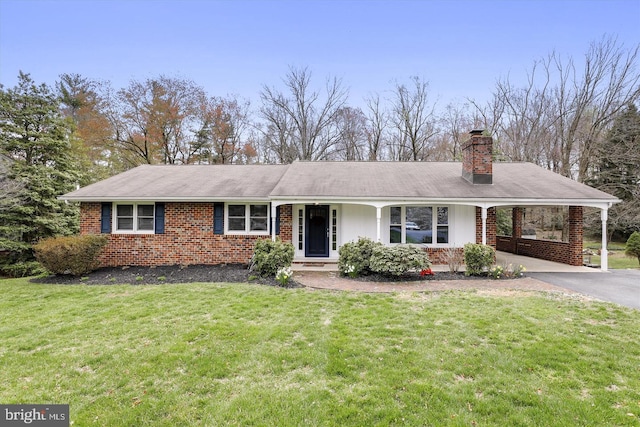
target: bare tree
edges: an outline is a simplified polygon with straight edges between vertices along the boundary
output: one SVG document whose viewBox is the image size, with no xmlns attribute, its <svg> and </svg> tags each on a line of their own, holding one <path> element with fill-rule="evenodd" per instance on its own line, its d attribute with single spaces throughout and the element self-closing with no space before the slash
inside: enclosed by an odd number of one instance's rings
<svg viewBox="0 0 640 427">
<path fill-rule="evenodd" d="M 365 100 L 367 107 L 367 122 L 365 132 L 367 142 L 368 160 L 382 160 L 385 156 L 384 150 L 385 140 L 385 136 L 389 123 L 388 113 L 384 111 L 380 104 L 380 98 L 378 94 L 370 97 Z"/>
<path fill-rule="evenodd" d="M 640 74 L 636 68 L 640 44 L 627 51 L 612 38 L 603 38 L 600 42 L 592 44 L 584 59 L 584 68 L 581 74 L 572 58 L 565 60 L 555 52 L 535 63 L 528 76 L 526 85 L 519 87 L 512 84 L 508 78 L 498 81 L 492 100 L 485 108 L 474 104 L 495 137 L 497 147 L 508 160 L 534 162 L 569 177 L 582 181 L 586 179 L 598 145 L 603 143 L 605 133 L 611 125 L 613 119 L 625 106 L 640 99 Z"/>
<path fill-rule="evenodd" d="M 395 129 L 395 137 L 391 149 L 393 159 L 402 161 L 411 160 L 415 161 L 426 160 L 429 156 L 429 150 L 431 146 L 431 138 L 437 134 L 435 111 L 435 104 L 430 104 L 428 96 L 428 83 L 423 81 L 418 77 L 411 77 L 412 87 L 408 88 L 402 84 L 396 83 L 393 94 L 391 116 L 390 120 Z"/>
<path fill-rule="evenodd" d="M 336 124 L 340 133 L 335 148 L 336 158 L 349 161 L 364 160 L 367 158 L 365 129 L 366 125 L 366 118 L 363 113 L 359 108 L 343 107 L 338 112 L 336 116 Z"/>
<path fill-rule="evenodd" d="M 320 94 L 311 88 L 311 72 L 306 68 L 299 69 L 291 68 L 283 81 L 289 93 L 285 94 L 274 88 L 264 86 L 260 94 L 262 102 L 260 114 L 266 122 L 265 135 L 269 142 L 270 147 L 279 154 L 280 162 L 290 162 L 296 159 L 305 160 L 318 160 L 327 158 L 341 135 L 336 122 L 338 113 L 346 102 L 347 92 L 342 87 L 339 79 L 328 79 L 326 83 L 326 94 L 322 100 Z"/>
<path fill-rule="evenodd" d="M 481 117 L 470 110 L 469 104 L 456 104 L 450 103 L 446 107 L 439 121 L 440 125 L 440 132 L 436 140 L 436 146 L 434 156 L 434 160 L 444 161 L 461 160 L 461 145 L 468 139 L 470 130 L 475 129 L 486 129 Z"/>
</svg>

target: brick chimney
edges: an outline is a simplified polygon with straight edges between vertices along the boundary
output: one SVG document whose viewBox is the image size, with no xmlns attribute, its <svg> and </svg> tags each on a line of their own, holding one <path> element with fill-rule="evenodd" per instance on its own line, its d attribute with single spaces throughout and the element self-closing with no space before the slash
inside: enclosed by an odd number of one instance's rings
<svg viewBox="0 0 640 427">
<path fill-rule="evenodd" d="M 462 149 L 463 159 L 462 176 L 468 181 L 474 184 L 492 184 L 492 156 L 493 142 L 491 136 L 483 136 L 483 130 L 473 130 L 470 132 L 471 138 L 462 144 Z"/>
</svg>

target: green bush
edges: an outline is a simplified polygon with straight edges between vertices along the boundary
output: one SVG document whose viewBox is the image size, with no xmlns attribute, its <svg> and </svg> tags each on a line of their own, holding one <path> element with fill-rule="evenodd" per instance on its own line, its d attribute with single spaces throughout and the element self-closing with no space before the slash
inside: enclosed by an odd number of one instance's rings
<svg viewBox="0 0 640 427">
<path fill-rule="evenodd" d="M 75 236 L 69 236 L 49 238 L 45 239 L 34 245 L 34 250 L 36 258 L 49 272 L 56 274 L 69 274 L 77 276 L 88 273 L 98 268 L 98 257 L 108 241 L 108 237 L 101 235 L 77 235 Z"/>
<path fill-rule="evenodd" d="M 464 259 L 466 267 L 465 275 L 482 275 L 486 273 L 491 265 L 494 263 L 495 255 L 495 250 L 490 245 L 475 244 L 469 243 L 464 246 Z"/>
<path fill-rule="evenodd" d="M 294 248 L 292 244 L 283 242 L 279 240 L 273 241 L 269 239 L 261 239 L 256 242 L 254 249 L 254 253 L 250 269 L 257 272 L 263 276 L 275 276 L 279 269 L 292 265 L 294 254 Z"/>
<path fill-rule="evenodd" d="M 11 277 L 22 277 L 42 275 L 47 273 L 46 269 L 42 265 L 42 264 L 36 261 L 19 261 L 11 264 L 7 264 L 2 266 L 2 273 L 7 275 Z"/>
<path fill-rule="evenodd" d="M 637 230 L 631 234 L 631 235 L 627 241 L 625 249 L 625 254 L 630 257 L 636 257 L 640 265 L 640 234 Z"/>
<path fill-rule="evenodd" d="M 389 276 L 399 276 L 412 270 L 421 271 L 430 267 L 431 263 L 426 252 L 420 247 L 409 245 L 400 245 L 388 247 L 381 245 L 373 247 L 370 262 L 370 269 L 374 272 Z"/>
<path fill-rule="evenodd" d="M 356 277 L 360 275 L 365 275 L 370 273 L 370 259 L 374 247 L 381 246 L 383 245 L 381 243 L 377 243 L 368 238 L 361 237 L 355 242 L 349 242 L 342 245 L 339 249 L 338 270 L 344 275 L 348 275 L 351 277 Z"/>
</svg>

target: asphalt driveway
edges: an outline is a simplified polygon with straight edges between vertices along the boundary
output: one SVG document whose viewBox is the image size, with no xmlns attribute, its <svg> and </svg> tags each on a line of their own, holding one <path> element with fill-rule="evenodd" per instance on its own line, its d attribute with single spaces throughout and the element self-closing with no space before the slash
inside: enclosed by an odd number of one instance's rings
<svg viewBox="0 0 640 427">
<path fill-rule="evenodd" d="M 624 269 L 626 270 L 610 270 L 607 272 L 593 272 L 589 273 L 575 272 L 532 273 L 526 274 L 529 276 L 547 283 L 566 288 L 605 301 L 613 302 L 621 305 L 633 308 L 640 309 L 640 270 Z"/>
</svg>

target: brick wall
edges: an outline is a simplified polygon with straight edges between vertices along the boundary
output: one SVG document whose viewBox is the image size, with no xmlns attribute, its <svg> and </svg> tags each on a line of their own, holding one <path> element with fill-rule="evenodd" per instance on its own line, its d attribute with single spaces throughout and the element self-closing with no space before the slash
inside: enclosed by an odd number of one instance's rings
<svg viewBox="0 0 640 427">
<path fill-rule="evenodd" d="M 270 235 L 217 235 L 213 233 L 213 203 L 165 203 L 165 234 L 109 234 L 109 242 L 101 256 L 101 266 L 116 266 L 137 265 L 141 266 L 164 265 L 185 265 L 200 264 L 211 265 L 229 263 L 247 264 L 250 260 L 256 239 L 270 238 Z M 100 234 L 101 203 L 81 203 L 81 234 Z M 281 235 L 284 241 L 291 241 L 291 206 L 282 206 L 281 211 Z"/>
<path fill-rule="evenodd" d="M 453 249 L 462 257 L 464 251 L 462 247 L 457 248 L 427 248 L 425 249 L 427 253 L 432 264 L 437 265 L 447 265 L 449 262 L 450 251 Z"/>
<path fill-rule="evenodd" d="M 583 263 L 582 255 L 583 245 L 583 208 L 578 206 L 569 206 L 569 241 L 567 242 L 537 239 L 525 239 L 513 236 L 498 236 L 497 241 L 497 250 L 513 253 L 520 255 L 562 263 L 575 266 L 581 266 Z"/>
<path fill-rule="evenodd" d="M 280 239 L 284 242 L 292 243 L 292 230 L 293 222 L 292 205 L 280 205 Z"/>
</svg>

